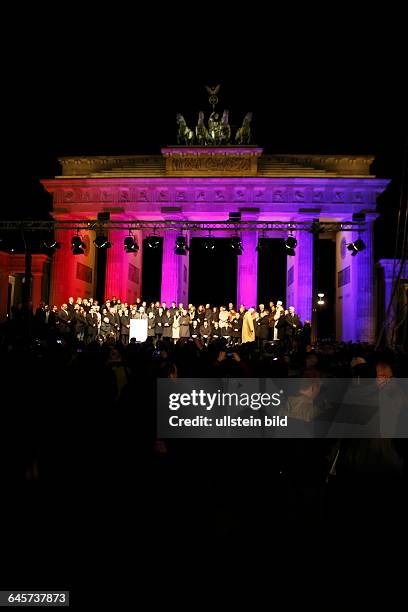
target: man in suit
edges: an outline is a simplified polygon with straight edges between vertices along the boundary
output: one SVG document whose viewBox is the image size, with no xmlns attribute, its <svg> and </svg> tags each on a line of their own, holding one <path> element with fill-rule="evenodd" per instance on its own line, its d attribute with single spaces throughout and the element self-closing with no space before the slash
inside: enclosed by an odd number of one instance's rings
<svg viewBox="0 0 408 612">
<path fill-rule="evenodd" d="M 291 305 L 288 310 L 288 313 L 285 317 L 285 333 L 288 350 L 294 350 L 297 341 L 298 332 L 302 329 L 303 325 L 299 317 L 295 312 L 295 308 Z"/>
<path fill-rule="evenodd" d="M 171 307 L 169 309 L 171 316 L 173 317 L 175 316 L 178 309 L 177 308 L 176 302 L 172 301 L 174 302 L 171 302 Z"/>
<path fill-rule="evenodd" d="M 94 341 L 98 333 L 98 317 L 93 306 L 89 311 L 86 315 L 86 340 L 90 343 Z"/>
<path fill-rule="evenodd" d="M 231 322 L 231 335 L 232 341 L 234 345 L 240 343 L 242 336 L 242 329 L 243 319 L 241 316 L 239 312 L 237 312 Z"/>
<path fill-rule="evenodd" d="M 68 311 L 68 307 L 65 302 L 61 307 L 61 308 L 58 312 L 58 330 L 65 338 L 69 335 L 71 331 L 71 324 L 73 320 L 70 316 Z M 73 309 L 72 310 L 74 313 Z"/>
<path fill-rule="evenodd" d="M 73 317 L 74 313 L 74 299 L 72 296 L 68 298 L 67 310 L 71 318 Z"/>
<path fill-rule="evenodd" d="M 163 326 L 165 322 L 165 317 L 163 309 L 159 305 L 155 318 L 155 333 L 156 339 L 158 342 L 161 338 L 163 334 Z"/>
<path fill-rule="evenodd" d="M 121 338 L 122 344 L 126 346 L 129 342 L 130 325 L 130 321 L 129 312 L 126 308 L 126 310 L 121 310 L 120 321 L 121 334 Z"/>
<path fill-rule="evenodd" d="M 268 338 L 269 332 L 269 317 L 268 319 L 269 312 L 264 309 L 260 312 L 260 316 L 256 320 L 256 325 L 255 334 L 257 341 L 258 349 L 263 350 L 265 342 Z"/>
</svg>

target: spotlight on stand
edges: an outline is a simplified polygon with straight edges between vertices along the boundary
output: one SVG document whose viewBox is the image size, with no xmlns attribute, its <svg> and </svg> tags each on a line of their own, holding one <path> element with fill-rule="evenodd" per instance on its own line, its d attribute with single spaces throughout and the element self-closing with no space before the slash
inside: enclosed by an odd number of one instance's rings
<svg viewBox="0 0 408 612">
<path fill-rule="evenodd" d="M 355 256 L 361 251 L 365 249 L 365 243 L 360 238 L 355 241 L 354 242 L 347 245 L 347 249 L 351 251 L 351 256 Z"/>
<path fill-rule="evenodd" d="M 106 249 L 111 248 L 112 244 L 108 241 L 108 237 L 106 235 L 100 234 L 95 238 L 94 243 L 97 249 Z"/>
<path fill-rule="evenodd" d="M 126 253 L 136 253 L 139 251 L 139 247 L 137 243 L 132 234 L 128 235 L 130 236 L 125 237 L 124 242 L 124 249 Z"/>
<path fill-rule="evenodd" d="M 71 244 L 72 254 L 75 255 L 79 255 L 84 254 L 86 246 L 82 239 L 79 235 L 74 235 L 71 240 Z"/>
<path fill-rule="evenodd" d="M 189 250 L 189 246 L 187 244 L 185 236 L 181 235 L 176 238 L 175 251 L 174 251 L 176 255 L 186 255 L 188 250 Z"/>
<path fill-rule="evenodd" d="M 145 244 L 148 248 L 152 249 L 156 249 L 159 248 L 160 244 L 160 239 L 161 238 L 154 235 L 147 238 L 146 239 Z"/>
<path fill-rule="evenodd" d="M 230 239 L 230 245 L 232 249 L 237 255 L 241 255 L 243 251 L 243 247 L 242 244 L 241 239 L 239 236 L 235 236 Z"/>
<path fill-rule="evenodd" d="M 286 254 L 289 256 L 295 256 L 295 249 L 297 245 L 297 241 L 296 238 L 291 235 L 286 238 L 285 243 Z"/>
</svg>

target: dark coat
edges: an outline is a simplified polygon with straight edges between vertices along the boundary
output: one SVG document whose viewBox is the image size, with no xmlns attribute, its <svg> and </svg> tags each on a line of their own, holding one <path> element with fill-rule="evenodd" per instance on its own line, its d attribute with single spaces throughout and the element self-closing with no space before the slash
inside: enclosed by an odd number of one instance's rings
<svg viewBox="0 0 408 612">
<path fill-rule="evenodd" d="M 300 320 L 298 315 L 291 316 L 290 314 L 289 314 L 285 316 L 285 322 L 286 326 L 285 333 L 286 335 L 291 337 L 295 335 L 298 330 L 302 329 L 303 325 Z"/>
<path fill-rule="evenodd" d="M 203 336 L 210 337 L 211 335 L 211 327 L 209 324 L 206 328 L 204 325 L 201 325 L 200 328 L 200 333 L 201 337 L 205 337 Z"/>
<path fill-rule="evenodd" d="M 57 318 L 58 322 L 58 326 L 60 333 L 65 334 L 70 333 L 71 327 L 71 319 L 69 313 L 63 310 L 59 310 L 58 313 Z"/>
<path fill-rule="evenodd" d="M 278 340 L 284 340 L 285 336 L 286 327 L 286 323 L 285 316 L 280 316 L 280 317 L 275 323 L 275 327 L 278 329 L 277 334 Z"/>
<path fill-rule="evenodd" d="M 127 326 L 130 325 L 130 317 L 125 315 L 122 315 L 120 318 L 121 334 L 124 335 L 129 335 L 130 330 L 131 329 Z"/>
<path fill-rule="evenodd" d="M 189 337 L 190 335 L 190 317 L 187 315 L 184 316 L 182 315 L 179 320 L 179 326 L 180 324 L 179 330 L 180 330 L 179 334 L 180 338 L 185 337 Z"/>
<path fill-rule="evenodd" d="M 151 337 L 155 335 L 155 317 L 150 318 L 149 316 L 147 320 L 148 325 L 147 334 L 148 337 Z"/>
<path fill-rule="evenodd" d="M 241 316 L 240 315 L 239 319 L 232 319 L 231 324 L 231 336 L 235 338 L 241 338 L 242 336 L 242 330 L 243 320 Z"/>
<path fill-rule="evenodd" d="M 86 316 L 86 321 L 87 326 L 86 328 L 88 337 L 89 336 L 96 336 L 98 332 L 98 317 L 96 313 L 92 313 L 88 312 Z"/>
<path fill-rule="evenodd" d="M 164 316 L 163 321 L 163 337 L 170 338 L 172 337 L 172 327 L 174 319 L 173 315 L 169 317 L 168 316 Z"/>
<path fill-rule="evenodd" d="M 261 317 L 256 321 L 255 328 L 255 333 L 256 337 L 261 339 L 263 340 L 267 340 L 269 333 L 269 321 L 267 316 L 266 315 L 262 317 Z"/>
<path fill-rule="evenodd" d="M 163 325 L 165 321 L 166 316 L 165 318 L 164 312 L 161 316 L 157 313 L 155 317 L 155 334 L 162 335 L 164 330 Z"/>
<path fill-rule="evenodd" d="M 194 337 L 192 338 L 199 337 L 200 335 L 200 326 L 198 321 L 197 324 L 198 322 L 197 326 L 194 327 L 193 324 L 190 324 L 190 337 Z"/>
</svg>

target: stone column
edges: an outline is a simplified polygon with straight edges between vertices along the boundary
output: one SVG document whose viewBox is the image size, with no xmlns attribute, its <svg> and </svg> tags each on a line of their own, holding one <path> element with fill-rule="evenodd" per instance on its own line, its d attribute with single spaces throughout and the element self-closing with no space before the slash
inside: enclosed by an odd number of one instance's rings
<svg viewBox="0 0 408 612">
<path fill-rule="evenodd" d="M 352 257 L 352 291 L 355 302 L 355 341 L 374 343 L 375 335 L 374 304 L 374 265 L 373 242 L 373 224 L 370 220 L 365 227 L 365 231 L 361 233 L 361 236 L 353 232 L 353 242 L 360 237 L 365 244 L 365 249 L 359 252 L 356 256 Z"/>
<path fill-rule="evenodd" d="M 297 231 L 294 235 L 297 241 L 297 246 L 295 249 L 295 256 L 287 256 L 287 288 L 285 309 L 290 306 L 294 306 L 296 312 L 299 316 L 302 322 L 306 320 L 312 321 L 313 285 L 313 233 L 306 231 Z"/>
<path fill-rule="evenodd" d="M 295 309 L 302 321 L 308 320 L 312 321 L 312 310 L 313 300 L 317 299 L 313 294 L 313 284 L 314 264 L 313 251 L 314 237 L 312 233 L 307 231 L 298 232 L 298 245 L 296 249 L 296 255 L 298 264 L 297 291 L 297 299 L 295 305 Z"/>
<path fill-rule="evenodd" d="M 252 230 L 242 232 L 241 238 L 243 249 L 242 255 L 238 256 L 237 281 L 237 308 L 239 308 L 240 304 L 244 304 L 248 308 L 257 306 L 257 278 L 258 256 L 256 249 L 258 241 L 258 231 Z"/>
<path fill-rule="evenodd" d="M 129 259 L 135 255 L 125 253 L 124 246 L 124 240 L 129 234 L 129 230 L 117 230 L 109 230 L 108 235 L 108 239 L 111 243 L 111 247 L 107 251 L 105 286 L 105 298 L 109 299 L 114 296 L 122 301 L 127 301 L 127 292 L 129 280 L 129 276 L 132 277 L 132 273 L 129 269 Z"/>
<path fill-rule="evenodd" d="M 174 252 L 177 235 L 175 231 L 163 231 L 163 237 L 162 275 L 161 290 L 161 301 L 169 304 L 173 301 L 186 304 L 188 303 L 189 256 L 189 254 L 177 256 Z M 189 232 L 184 232 L 187 242 L 189 241 Z"/>
<path fill-rule="evenodd" d="M 51 269 L 50 296 L 49 300 L 51 309 L 54 304 L 59 308 L 62 304 L 67 302 L 69 296 L 76 297 L 75 292 L 76 256 L 73 255 L 71 249 L 71 239 L 75 232 L 71 232 L 67 230 L 55 230 L 54 235 L 56 241 L 60 243 L 61 247 L 53 253 Z"/>
<path fill-rule="evenodd" d="M 34 313 L 37 307 L 38 309 L 39 304 L 42 300 L 42 284 L 43 272 L 34 272 L 32 275 L 32 293 L 31 298 L 33 306 Z"/>
</svg>

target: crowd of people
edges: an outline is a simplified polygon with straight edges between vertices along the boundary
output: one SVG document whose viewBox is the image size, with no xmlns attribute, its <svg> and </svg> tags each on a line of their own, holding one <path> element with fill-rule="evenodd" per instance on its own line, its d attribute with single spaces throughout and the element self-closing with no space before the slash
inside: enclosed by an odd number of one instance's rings
<svg viewBox="0 0 408 612">
<path fill-rule="evenodd" d="M 164 538 L 172 532 L 171 524 L 182 515 L 185 528 L 197 535 L 196 523 L 205 527 L 203 535 L 240 539 L 255 508 L 266 510 L 271 522 L 284 520 L 297 526 L 363 522 L 370 517 L 377 522 L 391 516 L 395 526 L 407 507 L 405 498 L 408 458 L 406 440 L 380 439 L 159 440 L 156 425 L 156 383 L 158 378 L 315 378 L 373 379 L 380 393 L 395 393 L 395 385 L 389 383 L 408 376 L 408 353 L 364 344 L 336 342 L 310 342 L 310 324 L 280 302 L 249 308 L 198 306 L 142 302 L 130 306 L 113 297 L 102 305 L 91 299 L 70 299 L 59 308 L 42 304 L 32 313 L 30 335 L 19 333 L 24 316 L 17 308 L 0 329 L 0 367 L 13 399 L 3 406 L 1 415 L 5 441 L 0 449 L 0 479 L 12 492 L 0 512 L 10 524 L 28 525 L 21 533 L 22 542 L 38 538 L 30 550 L 43 543 L 44 532 L 52 539 L 55 531 L 73 521 L 67 499 L 84 509 L 89 506 L 88 537 L 93 513 L 110 520 L 113 515 L 124 529 L 134 521 L 135 512 L 148 504 L 147 524 Z M 128 341 L 130 318 L 147 318 L 149 335 L 145 342 Z M 319 406 L 319 394 L 309 397 L 305 391 L 300 418 L 313 418 L 313 407 Z M 408 404 L 398 395 L 400 413 L 408 410 Z M 34 516 L 43 529 L 30 527 Z M 14 534 L 10 530 L 10 548 L 15 546 Z M 96 532 L 95 546 L 102 540 Z M 265 538 L 263 529 L 256 537 Z"/>
<path fill-rule="evenodd" d="M 34 313 L 34 330 L 40 338 L 52 334 L 68 339 L 74 339 L 88 343 L 95 341 L 104 342 L 110 338 L 127 345 L 130 337 L 130 320 L 135 319 L 147 319 L 147 336 L 153 338 L 156 343 L 164 337 L 175 343 L 180 338 L 198 338 L 206 345 L 213 340 L 224 338 L 228 346 L 235 346 L 243 343 L 256 341 L 258 348 L 262 349 L 267 341 L 278 341 L 290 350 L 300 344 L 304 346 L 310 344 L 311 328 L 310 321 L 302 321 L 292 305 L 286 310 L 281 300 L 276 303 L 271 301 L 267 307 L 261 303 L 257 308 L 240 305 L 238 309 L 231 303 L 226 306 L 212 306 L 208 303 L 197 306 L 173 302 L 169 305 L 158 301 L 148 304 L 138 298 L 134 304 L 127 304 L 114 296 L 100 305 L 94 298 L 69 298 L 60 308 L 41 303 Z"/>
</svg>

